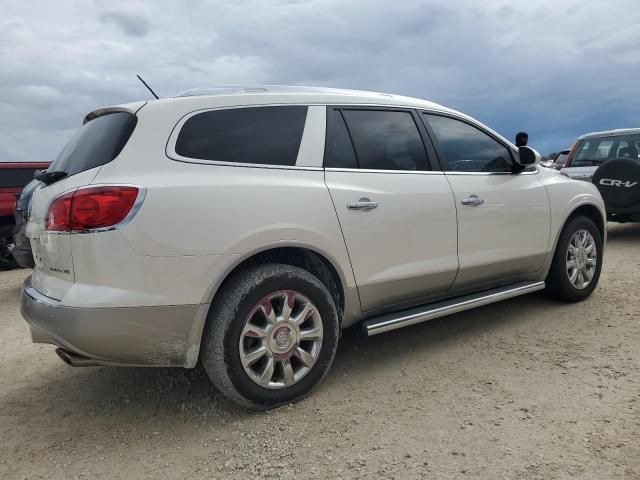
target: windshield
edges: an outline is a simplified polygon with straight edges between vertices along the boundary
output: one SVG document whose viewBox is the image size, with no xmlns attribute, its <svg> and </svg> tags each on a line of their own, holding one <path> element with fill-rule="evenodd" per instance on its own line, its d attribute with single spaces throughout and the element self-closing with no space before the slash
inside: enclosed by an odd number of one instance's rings
<svg viewBox="0 0 640 480">
<path fill-rule="evenodd" d="M 95 118 L 81 127 L 71 139 L 47 170 L 49 172 L 64 172 L 69 176 L 103 165 L 115 159 L 127 142 L 136 124 L 136 116 L 127 112 L 115 112 Z"/>
<path fill-rule="evenodd" d="M 556 165 L 560 165 L 560 166 L 564 165 L 564 163 L 568 155 L 568 151 L 567 153 L 560 153 L 554 162 Z"/>
<path fill-rule="evenodd" d="M 570 167 L 576 167 L 599 166 L 607 160 L 614 158 L 630 158 L 635 160 L 639 160 L 640 143 L 640 134 L 632 134 L 634 135 L 613 136 L 597 138 L 591 138 L 580 140 L 577 146 L 576 151 L 570 162 Z"/>
</svg>

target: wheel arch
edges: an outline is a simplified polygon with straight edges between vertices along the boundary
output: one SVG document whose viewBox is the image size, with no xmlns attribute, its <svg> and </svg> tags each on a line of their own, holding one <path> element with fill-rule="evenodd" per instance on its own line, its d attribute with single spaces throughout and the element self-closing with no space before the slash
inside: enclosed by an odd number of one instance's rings
<svg viewBox="0 0 640 480">
<path fill-rule="evenodd" d="M 561 227 L 557 229 L 553 243 L 553 248 L 550 250 L 544 270 L 544 279 L 548 275 L 557 246 L 561 235 L 568 222 L 573 218 L 580 215 L 585 216 L 593 221 L 598 229 L 604 246 L 606 243 L 607 230 L 606 225 L 606 217 L 596 203 L 585 201 L 573 207 L 569 212 L 561 223 Z"/>
<path fill-rule="evenodd" d="M 604 217 L 598 207 L 593 204 L 586 203 L 577 207 L 573 210 L 571 212 L 565 220 L 561 230 L 562 231 L 569 220 L 579 215 L 583 215 L 592 220 L 598 229 L 604 245 L 606 238 L 606 217 Z M 558 240 L 556 238 L 556 246 Z"/>
<path fill-rule="evenodd" d="M 327 288 L 335 302 L 341 324 L 346 310 L 351 310 L 350 304 L 356 300 L 349 298 L 347 288 L 348 280 L 344 273 L 335 260 L 328 255 L 306 244 L 288 243 L 283 243 L 253 251 L 244 256 L 238 256 L 237 260 L 229 266 L 225 274 L 217 281 L 212 284 L 203 302 L 208 308 L 202 310 L 200 316 L 194 322 L 190 336 L 190 345 L 185 367 L 189 368 L 195 366 L 199 357 L 202 338 L 208 315 L 219 294 L 229 280 L 248 268 L 256 265 L 270 263 L 280 263 L 299 267 L 316 276 Z"/>
</svg>

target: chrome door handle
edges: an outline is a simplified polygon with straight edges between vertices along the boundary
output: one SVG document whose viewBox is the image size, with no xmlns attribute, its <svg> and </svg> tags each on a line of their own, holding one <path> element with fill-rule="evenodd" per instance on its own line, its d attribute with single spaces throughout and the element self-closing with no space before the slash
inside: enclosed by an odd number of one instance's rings
<svg viewBox="0 0 640 480">
<path fill-rule="evenodd" d="M 351 210 L 371 210 L 377 208 L 378 203 L 367 198 L 361 198 L 356 202 L 352 202 L 347 204 L 347 208 Z"/>
<path fill-rule="evenodd" d="M 477 206 L 484 204 L 484 200 L 480 198 L 476 195 L 472 195 L 470 197 L 462 199 L 461 202 L 462 205 Z"/>
</svg>

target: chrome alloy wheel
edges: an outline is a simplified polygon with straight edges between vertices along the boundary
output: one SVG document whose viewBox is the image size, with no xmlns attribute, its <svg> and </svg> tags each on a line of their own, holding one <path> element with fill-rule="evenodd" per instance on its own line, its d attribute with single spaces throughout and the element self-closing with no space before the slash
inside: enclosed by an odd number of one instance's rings
<svg viewBox="0 0 640 480">
<path fill-rule="evenodd" d="M 240 338 L 239 347 L 240 359 L 245 372 L 257 384 L 265 388 L 276 389 L 289 387 L 302 379 L 311 369 L 317 361 L 322 346 L 323 330 L 321 318 L 318 310 L 310 300 L 299 292 L 288 290 L 284 290 L 270 294 L 259 301 L 246 318 Z"/>
<path fill-rule="evenodd" d="M 581 290 L 585 288 L 590 284 L 595 272 L 597 264 L 597 249 L 595 241 L 590 232 L 584 229 L 580 229 L 574 233 L 569 243 L 566 258 L 566 269 L 568 277 L 572 285 L 577 289 Z"/>
</svg>

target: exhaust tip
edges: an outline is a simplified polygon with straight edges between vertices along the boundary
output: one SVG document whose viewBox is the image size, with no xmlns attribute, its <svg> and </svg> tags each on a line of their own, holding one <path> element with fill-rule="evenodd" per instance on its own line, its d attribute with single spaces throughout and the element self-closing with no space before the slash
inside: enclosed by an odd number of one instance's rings
<svg viewBox="0 0 640 480">
<path fill-rule="evenodd" d="M 57 348 L 55 351 L 59 358 L 63 361 L 68 365 L 74 367 L 99 366 L 100 364 L 96 361 L 92 359 L 72 352 L 62 348 Z"/>
<path fill-rule="evenodd" d="M 68 355 L 68 352 L 61 348 L 56 348 L 55 352 L 63 362 L 64 362 L 68 365 L 72 366 L 72 363 Z"/>
</svg>

